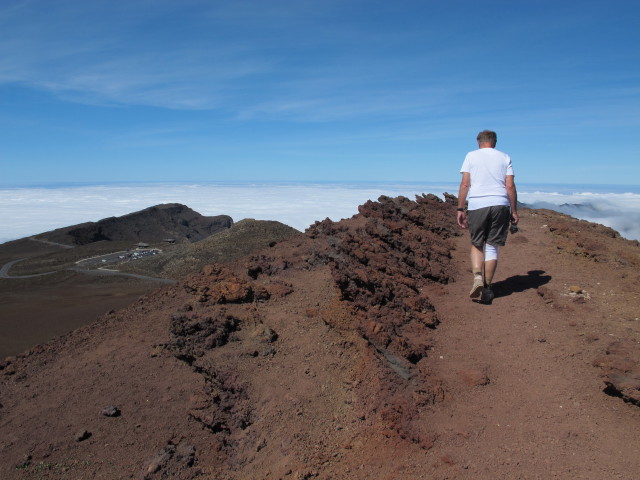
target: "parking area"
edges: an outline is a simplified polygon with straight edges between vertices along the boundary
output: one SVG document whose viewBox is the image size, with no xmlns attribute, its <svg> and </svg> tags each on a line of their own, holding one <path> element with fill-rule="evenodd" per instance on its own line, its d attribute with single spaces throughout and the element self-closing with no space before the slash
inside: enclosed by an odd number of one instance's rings
<svg viewBox="0 0 640 480">
<path fill-rule="evenodd" d="M 154 248 L 148 249 L 139 249 L 116 252 L 86 259 L 76 262 L 76 266 L 83 268 L 98 268 L 110 266 L 114 266 L 150 256 L 161 254 L 162 250 Z"/>
</svg>

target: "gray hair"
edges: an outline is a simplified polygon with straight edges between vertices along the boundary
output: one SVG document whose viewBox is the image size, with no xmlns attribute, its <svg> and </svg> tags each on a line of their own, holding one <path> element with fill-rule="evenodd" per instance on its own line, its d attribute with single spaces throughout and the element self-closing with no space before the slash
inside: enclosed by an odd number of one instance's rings
<svg viewBox="0 0 640 480">
<path fill-rule="evenodd" d="M 497 135 L 495 132 L 488 130 L 482 130 L 477 136 L 477 141 L 480 143 L 488 143 L 492 145 L 494 148 L 497 142 Z"/>
</svg>

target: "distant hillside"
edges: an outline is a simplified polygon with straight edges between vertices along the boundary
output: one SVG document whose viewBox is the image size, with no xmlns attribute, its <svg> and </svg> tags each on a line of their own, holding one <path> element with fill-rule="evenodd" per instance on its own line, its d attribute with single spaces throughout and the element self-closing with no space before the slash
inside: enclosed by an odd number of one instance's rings
<svg viewBox="0 0 640 480">
<path fill-rule="evenodd" d="M 232 218 L 226 215 L 212 216 L 204 216 L 184 205 L 174 203 L 158 205 L 119 217 L 111 217 L 95 222 L 88 222 L 43 233 L 36 236 L 36 239 L 68 245 L 83 245 L 100 241 L 115 241 L 158 242 L 170 238 L 178 242 L 195 242 L 228 228 L 233 224 Z"/>
<path fill-rule="evenodd" d="M 251 219 L 245 219 L 236 223 L 227 230 L 194 243 L 176 246 L 162 255 L 149 257 L 119 266 L 118 270 L 135 273 L 171 278 L 179 278 L 185 275 L 198 272 L 206 265 L 214 263 L 227 263 L 256 251 L 271 246 L 301 233 L 293 228 L 276 221 L 262 221 Z"/>
</svg>

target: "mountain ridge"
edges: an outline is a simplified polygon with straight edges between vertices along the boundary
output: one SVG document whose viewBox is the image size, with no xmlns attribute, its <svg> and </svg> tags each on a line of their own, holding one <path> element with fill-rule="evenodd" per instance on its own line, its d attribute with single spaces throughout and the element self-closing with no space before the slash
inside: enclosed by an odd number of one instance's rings
<svg viewBox="0 0 640 480">
<path fill-rule="evenodd" d="M 42 233 L 33 237 L 37 239 L 65 245 L 84 245 L 99 241 L 117 241 L 158 242 L 168 239 L 179 242 L 186 241 L 197 241 L 231 226 L 234 222 L 229 215 L 221 215 L 205 217 L 185 205 L 174 203 L 157 205 L 118 217 L 110 217 L 94 222 L 87 222 Z"/>
</svg>

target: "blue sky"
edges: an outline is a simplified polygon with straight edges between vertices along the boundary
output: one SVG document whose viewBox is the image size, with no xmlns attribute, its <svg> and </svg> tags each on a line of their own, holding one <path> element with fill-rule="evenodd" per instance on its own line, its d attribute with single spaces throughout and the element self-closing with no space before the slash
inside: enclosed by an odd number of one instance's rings
<svg viewBox="0 0 640 480">
<path fill-rule="evenodd" d="M 474 147 L 475 134 L 486 127 L 498 131 L 498 147 L 512 155 L 518 182 L 637 184 L 640 177 L 640 3 L 636 1 L 437 1 L 315 0 L 166 1 L 0 0 L 0 186 L 14 186 L 59 183 L 99 183 L 133 181 L 458 181 L 463 155 Z"/>
</svg>

